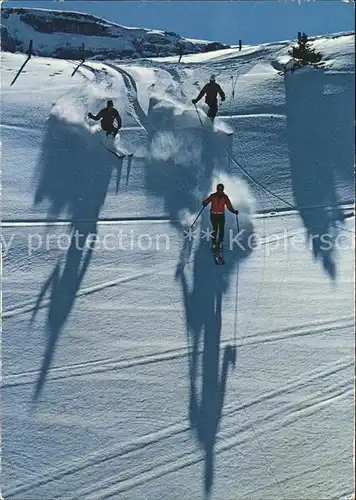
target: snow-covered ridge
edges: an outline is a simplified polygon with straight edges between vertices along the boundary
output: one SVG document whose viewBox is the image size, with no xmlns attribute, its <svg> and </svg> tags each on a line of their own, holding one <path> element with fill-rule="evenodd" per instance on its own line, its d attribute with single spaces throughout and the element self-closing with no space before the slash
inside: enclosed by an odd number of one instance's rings
<svg viewBox="0 0 356 500">
<path fill-rule="evenodd" d="M 87 57 L 112 58 L 130 58 L 177 55 L 181 52 L 185 53 L 197 53 L 229 47 L 218 42 L 212 42 L 200 40 L 193 40 L 182 37 L 175 33 L 166 31 L 127 27 L 107 21 L 95 16 L 77 12 L 59 11 L 43 9 L 11 8 L 3 8 L 1 19 L 1 47 L 2 51 L 19 52 L 26 52 L 30 39 L 34 41 L 33 50 L 34 55 L 64 58 L 82 58 L 81 47 L 84 42 Z"/>
</svg>

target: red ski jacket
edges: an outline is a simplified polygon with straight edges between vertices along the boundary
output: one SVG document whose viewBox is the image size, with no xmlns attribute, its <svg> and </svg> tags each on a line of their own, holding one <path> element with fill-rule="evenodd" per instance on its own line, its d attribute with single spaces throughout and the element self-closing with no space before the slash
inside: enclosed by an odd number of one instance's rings
<svg viewBox="0 0 356 500">
<path fill-rule="evenodd" d="M 220 195 L 219 193 L 213 193 L 205 200 L 204 201 L 205 206 L 206 204 L 211 203 L 211 211 L 213 214 L 220 215 L 224 214 L 225 206 L 229 209 L 228 210 L 234 213 L 234 210 L 230 201 L 229 197 L 224 193 Z"/>
</svg>

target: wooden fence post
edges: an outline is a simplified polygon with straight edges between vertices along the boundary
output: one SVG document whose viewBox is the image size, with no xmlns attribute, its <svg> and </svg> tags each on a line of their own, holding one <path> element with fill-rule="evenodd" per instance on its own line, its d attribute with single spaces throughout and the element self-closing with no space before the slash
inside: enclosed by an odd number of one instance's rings
<svg viewBox="0 0 356 500">
<path fill-rule="evenodd" d="M 23 70 L 25 66 L 31 58 L 32 54 L 33 44 L 33 40 L 30 40 L 29 45 L 28 52 L 28 56 L 27 58 L 21 67 L 13 80 L 10 85 L 11 86 L 13 85 Z"/>
<path fill-rule="evenodd" d="M 81 48 L 82 55 L 82 59 L 80 63 L 78 65 L 74 70 L 71 75 L 71 77 L 73 77 L 79 68 L 85 61 L 85 47 L 83 42 Z"/>
</svg>

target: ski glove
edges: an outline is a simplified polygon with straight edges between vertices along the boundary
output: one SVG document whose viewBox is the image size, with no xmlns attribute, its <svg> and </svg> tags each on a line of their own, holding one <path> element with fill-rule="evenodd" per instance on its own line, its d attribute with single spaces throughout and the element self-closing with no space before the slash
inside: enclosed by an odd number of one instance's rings
<svg viewBox="0 0 356 500">
<path fill-rule="evenodd" d="M 221 100 L 222 102 L 225 101 L 225 96 L 221 97 Z"/>
<path fill-rule="evenodd" d="M 196 104 L 197 100 L 196 99 L 192 99 L 192 103 L 195 104 Z"/>
<path fill-rule="evenodd" d="M 93 118 L 93 116 L 91 112 L 88 113 L 88 118 Z"/>
<path fill-rule="evenodd" d="M 234 212 L 237 216 L 239 212 L 238 210 L 234 210 Z"/>
</svg>

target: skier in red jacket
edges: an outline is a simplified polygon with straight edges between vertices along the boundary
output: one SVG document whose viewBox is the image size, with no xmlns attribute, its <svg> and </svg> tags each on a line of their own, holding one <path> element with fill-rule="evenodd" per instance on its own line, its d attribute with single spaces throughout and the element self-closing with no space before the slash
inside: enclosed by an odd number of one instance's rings
<svg viewBox="0 0 356 500">
<path fill-rule="evenodd" d="M 217 233 L 219 233 L 219 237 L 218 241 L 220 250 L 223 245 L 224 236 L 225 216 L 225 205 L 229 211 L 237 215 L 239 211 L 234 209 L 228 196 L 224 192 L 224 185 L 220 183 L 217 186 L 217 192 L 210 194 L 210 196 L 202 201 L 202 204 L 205 206 L 211 203 L 210 219 L 212 224 L 213 229 L 212 240 L 212 245 L 213 251 L 217 249 L 216 243 Z"/>
<path fill-rule="evenodd" d="M 101 120 L 101 125 L 102 129 L 106 132 L 106 136 L 111 134 L 114 138 L 117 134 L 119 129 L 121 128 L 122 122 L 120 115 L 116 108 L 114 108 L 113 101 L 108 99 L 106 108 L 103 108 L 97 115 L 93 115 L 90 111 L 88 114 L 88 117 L 96 121 Z M 114 119 L 117 123 L 117 126 L 114 125 Z"/>
<path fill-rule="evenodd" d="M 196 99 L 191 100 L 194 105 L 206 94 L 205 101 L 209 108 L 207 115 L 213 122 L 218 111 L 218 107 L 217 96 L 219 94 L 221 98 L 221 101 L 225 101 L 225 94 L 219 84 L 216 83 L 214 74 L 210 78 L 210 82 L 206 84 L 200 92 Z"/>
</svg>

